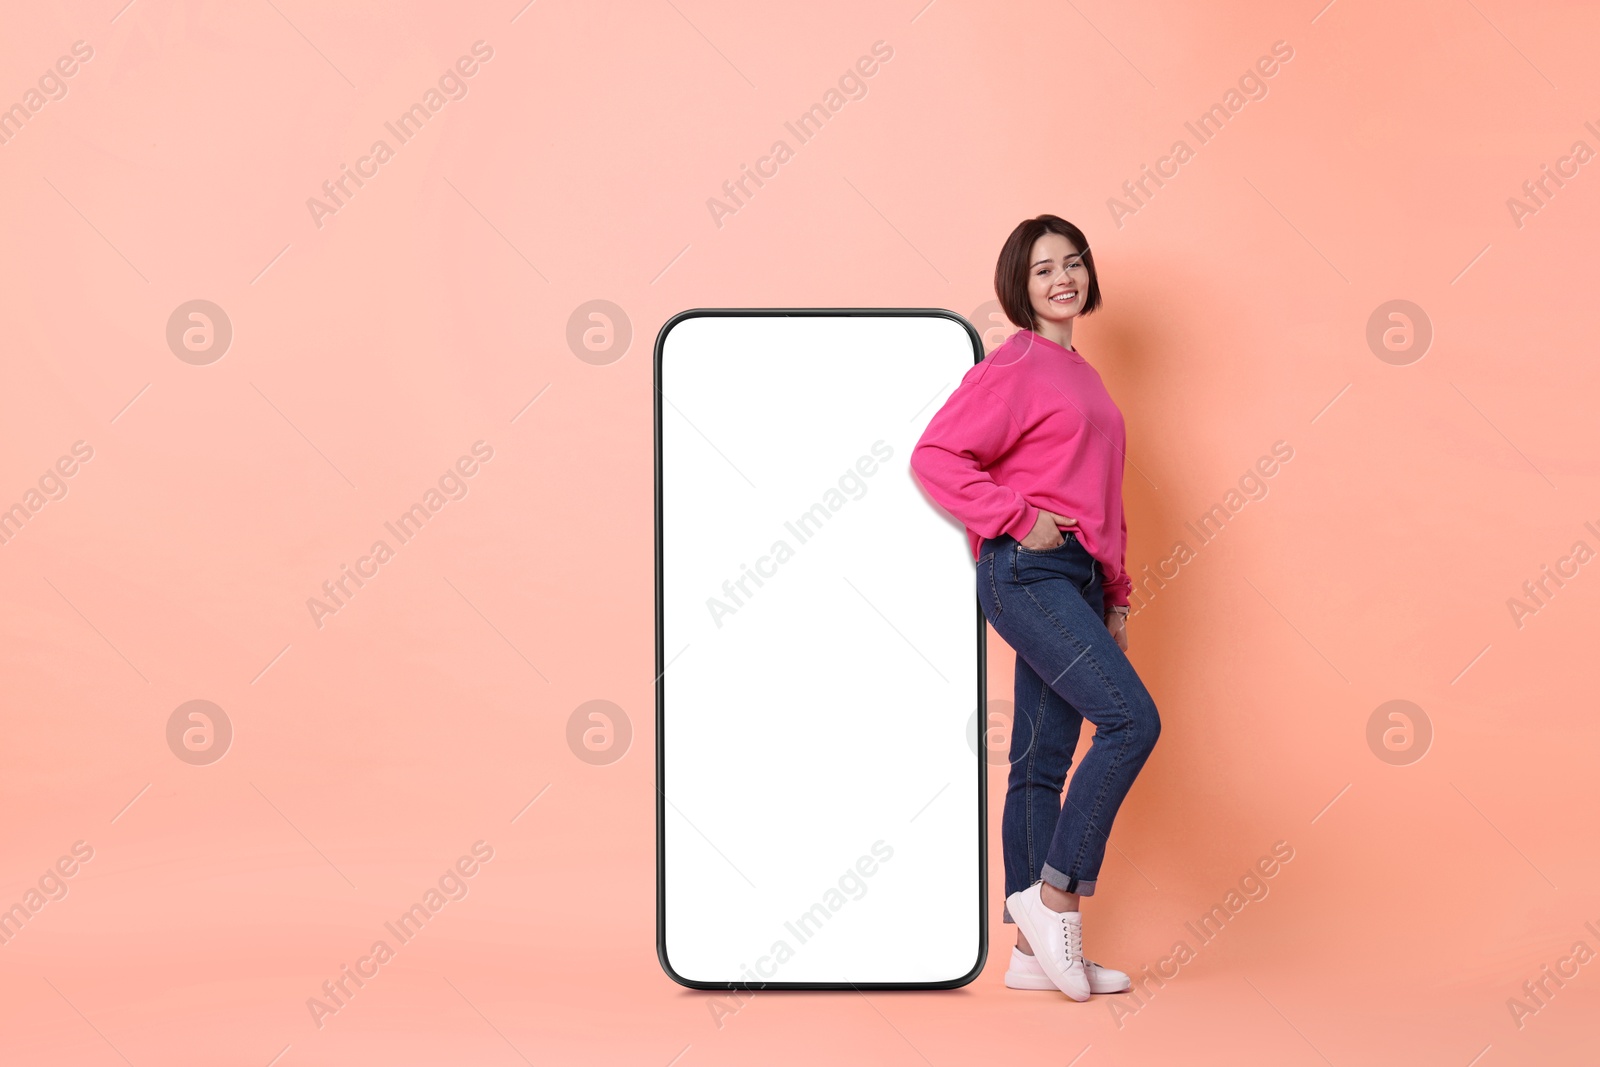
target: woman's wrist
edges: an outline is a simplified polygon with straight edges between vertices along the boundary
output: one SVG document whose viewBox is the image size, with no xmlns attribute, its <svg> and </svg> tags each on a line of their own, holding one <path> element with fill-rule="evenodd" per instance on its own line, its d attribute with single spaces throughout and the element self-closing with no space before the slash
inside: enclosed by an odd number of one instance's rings
<svg viewBox="0 0 1600 1067">
<path fill-rule="evenodd" d="M 1127 616 L 1129 612 L 1129 605 L 1124 604 L 1122 605 L 1113 605 L 1109 607 L 1109 612 L 1125 616 Z"/>
</svg>

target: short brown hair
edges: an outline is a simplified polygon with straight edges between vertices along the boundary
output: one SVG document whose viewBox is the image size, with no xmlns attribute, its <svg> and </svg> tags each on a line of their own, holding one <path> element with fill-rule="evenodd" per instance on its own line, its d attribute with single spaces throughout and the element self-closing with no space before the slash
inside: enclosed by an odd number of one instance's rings
<svg viewBox="0 0 1600 1067">
<path fill-rule="evenodd" d="M 1019 223 L 1004 243 L 997 262 L 994 281 L 997 297 L 1007 318 L 1016 325 L 1029 329 L 1036 328 L 1036 319 L 1028 293 L 1029 258 L 1035 241 L 1045 233 L 1056 233 L 1067 237 L 1081 254 L 1089 276 L 1088 292 L 1081 313 L 1087 314 L 1096 310 L 1102 303 L 1096 268 L 1086 237 L 1077 226 L 1053 214 L 1044 214 Z"/>
</svg>

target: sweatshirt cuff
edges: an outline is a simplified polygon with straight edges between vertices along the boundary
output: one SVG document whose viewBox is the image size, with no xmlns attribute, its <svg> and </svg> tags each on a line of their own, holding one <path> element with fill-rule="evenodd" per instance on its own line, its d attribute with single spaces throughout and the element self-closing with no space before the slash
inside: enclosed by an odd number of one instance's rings
<svg viewBox="0 0 1600 1067">
<path fill-rule="evenodd" d="M 1028 536 L 1036 523 L 1040 509 L 1024 501 L 1024 516 L 1011 526 L 1001 530 L 1020 542 Z"/>
</svg>

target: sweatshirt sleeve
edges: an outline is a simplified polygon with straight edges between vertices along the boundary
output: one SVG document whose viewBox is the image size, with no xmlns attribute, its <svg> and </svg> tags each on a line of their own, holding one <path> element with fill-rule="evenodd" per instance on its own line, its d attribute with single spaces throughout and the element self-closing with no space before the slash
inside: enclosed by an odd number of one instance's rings
<svg viewBox="0 0 1600 1067">
<path fill-rule="evenodd" d="M 1121 520 L 1121 544 L 1119 560 L 1119 578 L 1105 587 L 1107 607 L 1128 605 L 1131 591 L 1131 577 L 1128 573 L 1126 564 L 1127 530 L 1126 513 L 1124 509 Z"/>
<path fill-rule="evenodd" d="M 1011 448 L 1021 436 L 1021 428 L 1002 399 L 981 384 L 962 382 L 928 424 L 912 452 L 910 463 L 919 481 L 934 501 L 981 537 L 992 538 L 1006 532 L 1020 541 L 1031 532 L 1040 510 L 1015 491 L 996 482 L 984 469 Z"/>
</svg>

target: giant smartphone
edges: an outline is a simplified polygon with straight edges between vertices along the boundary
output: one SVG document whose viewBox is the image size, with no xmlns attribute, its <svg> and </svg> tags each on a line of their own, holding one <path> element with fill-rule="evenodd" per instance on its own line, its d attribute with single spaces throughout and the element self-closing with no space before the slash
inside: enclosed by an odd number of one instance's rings
<svg viewBox="0 0 1600 1067">
<path fill-rule="evenodd" d="M 696 309 L 677 314 L 659 331 L 654 352 L 655 418 L 657 950 L 672 979 L 695 989 L 952 988 L 972 981 L 986 955 L 984 696 L 984 625 L 964 530 L 925 495 L 908 465 L 912 448 L 935 411 L 984 352 L 973 326 L 952 312 L 930 309 Z"/>
</svg>

